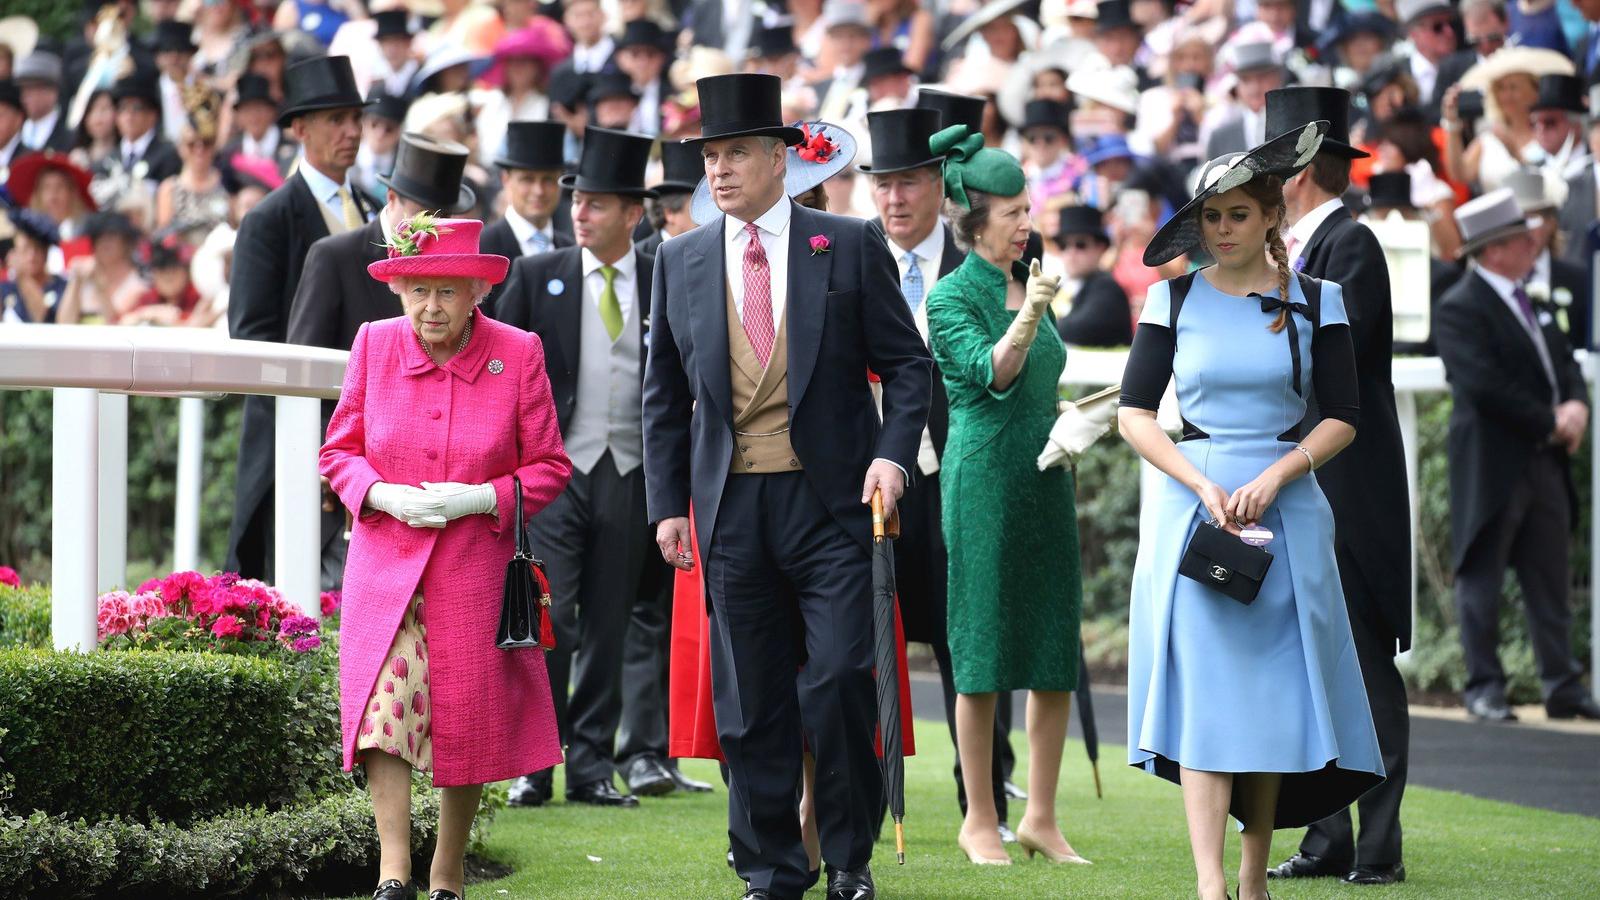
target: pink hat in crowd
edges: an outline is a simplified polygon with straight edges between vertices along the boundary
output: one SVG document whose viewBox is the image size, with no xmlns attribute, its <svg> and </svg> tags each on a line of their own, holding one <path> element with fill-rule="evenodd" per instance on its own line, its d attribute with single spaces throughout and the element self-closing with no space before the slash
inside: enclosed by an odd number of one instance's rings
<svg viewBox="0 0 1600 900">
<path fill-rule="evenodd" d="M 474 219 L 436 218 L 427 213 L 422 213 L 400 223 L 388 245 L 388 258 L 369 264 L 368 271 L 377 281 L 388 282 L 398 277 L 444 277 L 481 278 L 496 285 L 506 277 L 510 260 L 505 256 L 479 253 L 479 238 L 484 223 Z"/>
<path fill-rule="evenodd" d="M 546 74 L 572 53 L 572 43 L 563 27 L 548 17 L 533 16 L 526 27 L 505 35 L 495 45 L 493 51 L 494 65 L 485 73 L 484 80 L 492 86 L 497 86 L 503 83 L 505 60 L 515 58 L 534 58 L 543 64 Z"/>
</svg>

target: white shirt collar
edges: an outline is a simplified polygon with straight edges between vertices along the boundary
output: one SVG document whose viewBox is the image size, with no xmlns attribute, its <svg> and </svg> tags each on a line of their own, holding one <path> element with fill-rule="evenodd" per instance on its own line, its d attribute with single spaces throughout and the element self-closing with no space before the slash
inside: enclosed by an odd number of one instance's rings
<svg viewBox="0 0 1600 900">
<path fill-rule="evenodd" d="M 1290 234 L 1295 240 L 1297 248 L 1301 250 L 1307 245 L 1317 230 L 1328 218 L 1344 208 L 1342 199 L 1336 197 L 1325 202 L 1305 215 L 1291 227 Z"/>
<path fill-rule="evenodd" d="M 154 141 L 157 134 L 157 129 L 153 127 L 142 136 L 130 142 L 124 138 L 120 143 L 119 152 L 124 161 L 130 154 L 143 158 Z"/>
<path fill-rule="evenodd" d="M 780 196 L 779 200 L 765 212 L 756 218 L 754 222 L 758 229 L 774 236 L 782 236 L 786 231 L 791 218 L 791 200 L 786 196 Z M 725 217 L 725 240 L 731 243 L 744 229 L 747 223 L 728 213 Z"/>
<path fill-rule="evenodd" d="M 338 192 L 343 188 L 348 189 L 348 181 L 342 183 L 336 182 L 318 170 L 302 157 L 297 170 L 305 180 L 313 195 L 322 204 L 338 203 Z"/>
<path fill-rule="evenodd" d="M 543 233 L 551 242 L 551 247 L 554 247 L 553 225 L 547 223 L 545 227 L 541 229 L 519 214 L 515 209 L 508 205 L 506 208 L 504 218 L 518 241 L 519 249 L 525 250 L 534 233 Z"/>
<path fill-rule="evenodd" d="M 242 134 L 241 149 L 248 155 L 264 158 L 272 158 L 281 140 L 281 130 L 275 125 L 271 125 L 260 140 L 253 139 L 247 132 Z"/>
<path fill-rule="evenodd" d="M 1535 261 L 1534 267 L 1528 278 L 1530 282 L 1541 284 L 1549 288 L 1551 277 L 1551 254 L 1549 249 L 1544 249 Z"/>
<path fill-rule="evenodd" d="M 631 250 L 611 266 L 617 270 L 619 278 L 630 282 L 634 279 L 637 267 L 637 254 Z M 593 254 L 589 248 L 585 247 L 580 249 L 583 273 L 585 278 L 595 273 L 606 264 L 601 261 Z"/>
<path fill-rule="evenodd" d="M 1517 282 L 1496 273 L 1481 265 L 1475 265 L 1475 270 L 1496 292 L 1506 303 L 1516 304 L 1513 294 L 1517 287 Z M 1521 321 L 1521 316 L 1519 311 L 1519 321 Z"/>
<path fill-rule="evenodd" d="M 3 147 L 0 147 L 0 160 L 14 160 L 18 154 L 22 147 L 22 131 L 20 128 L 10 142 Z"/>
<path fill-rule="evenodd" d="M 60 109 L 53 106 L 49 113 L 40 119 L 30 120 L 25 124 L 25 129 L 31 129 L 40 136 L 41 145 L 54 131 L 60 116 Z"/>
<path fill-rule="evenodd" d="M 922 261 L 932 261 L 937 262 L 942 256 L 944 244 L 944 222 L 936 220 L 934 228 L 930 232 L 921 242 L 909 249 Z M 897 255 L 903 258 L 906 251 L 895 244 Z"/>
</svg>

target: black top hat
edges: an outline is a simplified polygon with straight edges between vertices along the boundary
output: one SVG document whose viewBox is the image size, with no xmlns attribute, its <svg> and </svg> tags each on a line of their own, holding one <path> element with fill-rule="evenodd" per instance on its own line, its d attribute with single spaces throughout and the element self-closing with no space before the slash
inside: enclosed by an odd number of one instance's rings
<svg viewBox="0 0 1600 900">
<path fill-rule="evenodd" d="M 375 86 L 369 91 L 366 115 L 375 117 L 399 124 L 403 123 L 411 101 L 406 96 L 390 94 L 381 84 Z"/>
<path fill-rule="evenodd" d="M 174 20 L 168 20 L 157 23 L 154 39 L 154 52 L 177 52 L 193 54 L 198 49 L 193 40 L 193 25 Z"/>
<path fill-rule="evenodd" d="M 782 81 L 775 75 L 751 73 L 737 73 L 700 78 L 697 82 L 698 94 L 701 106 L 702 132 L 698 137 L 684 139 L 687 143 L 744 136 L 767 136 L 781 139 L 787 145 L 796 145 L 804 139 L 801 129 L 783 124 L 781 99 Z"/>
<path fill-rule="evenodd" d="M 279 118 L 279 126 L 286 126 L 299 116 L 313 111 L 344 108 L 361 108 L 368 105 L 357 87 L 349 57 L 333 56 L 308 59 L 288 66 L 283 76 L 285 99 Z"/>
<path fill-rule="evenodd" d="M 562 176 L 559 183 L 562 187 L 593 193 L 606 193 L 632 197 L 654 198 L 658 193 L 644 186 L 645 170 L 655 139 L 650 136 L 592 126 L 585 129 L 582 152 L 577 173 Z"/>
<path fill-rule="evenodd" d="M 867 117 L 872 149 L 872 164 L 859 166 L 858 170 L 871 176 L 942 164 L 943 158 L 930 151 L 929 139 L 941 129 L 942 116 L 937 110 L 924 108 L 910 108 L 869 112 Z"/>
<path fill-rule="evenodd" d="M 1538 98 L 1532 108 L 1534 110 L 1557 109 L 1580 113 L 1589 112 L 1586 103 L 1585 89 L 1583 80 L 1574 76 L 1556 74 L 1541 76 L 1538 85 Z"/>
<path fill-rule="evenodd" d="M 967 125 L 969 133 L 979 133 L 982 129 L 983 114 L 987 101 L 983 98 L 953 93 L 925 87 L 918 89 L 917 108 L 937 110 L 941 115 L 938 131 L 959 124 Z"/>
<path fill-rule="evenodd" d="M 0 105 L 10 106 L 26 115 L 26 111 L 22 104 L 20 90 L 13 80 L 0 80 Z"/>
<path fill-rule="evenodd" d="M 1406 170 L 1372 173 L 1369 183 L 1369 208 L 1393 208 L 1410 209 L 1414 208 L 1411 193 L 1411 177 Z"/>
<path fill-rule="evenodd" d="M 592 76 L 589 82 L 585 99 L 591 105 L 606 99 L 623 97 L 639 100 L 640 93 L 633 85 L 629 76 L 620 72 L 603 72 Z"/>
<path fill-rule="evenodd" d="M 155 110 L 160 110 L 161 104 L 158 75 L 155 71 L 147 69 L 136 69 L 134 72 L 116 81 L 113 86 L 112 95 L 115 102 L 119 103 L 126 99 L 139 99 Z"/>
<path fill-rule="evenodd" d="M 405 198 L 421 204 L 427 209 L 450 213 L 469 209 L 476 204 L 475 192 L 461 181 L 470 152 L 466 146 L 451 141 L 438 141 L 420 134 L 407 132 L 403 134 L 397 148 L 393 170 L 388 176 L 380 175 L 375 179 Z"/>
<path fill-rule="evenodd" d="M 563 123 L 554 121 L 512 121 L 507 127 L 504 152 L 494 160 L 496 165 L 506 169 L 549 170 L 561 170 L 564 166 L 564 143 L 567 129 Z"/>
<path fill-rule="evenodd" d="M 1384 55 L 1375 60 L 1361 81 L 1360 88 L 1362 94 L 1370 99 L 1409 72 L 1408 63 L 1400 57 L 1389 55 Z"/>
<path fill-rule="evenodd" d="M 1064 102 L 1054 100 L 1043 99 L 1029 101 L 1024 108 L 1024 117 L 1019 130 L 1025 132 L 1033 128 L 1048 127 L 1056 129 L 1065 134 L 1070 134 L 1068 122 L 1070 107 Z"/>
<path fill-rule="evenodd" d="M 237 95 L 233 105 L 235 109 L 252 102 L 261 102 L 269 104 L 276 108 L 278 103 L 271 94 L 271 86 L 269 81 L 263 76 L 252 73 L 244 73 L 238 80 L 236 87 Z"/>
<path fill-rule="evenodd" d="M 575 68 L 560 66 L 551 73 L 546 92 L 552 103 L 558 104 L 575 112 L 584 102 L 588 90 L 590 77 L 587 73 L 580 73 Z"/>
<path fill-rule="evenodd" d="M 622 34 L 615 40 L 615 49 L 620 50 L 628 47 L 639 46 L 650 47 L 666 53 L 671 45 L 671 39 L 658 23 L 653 20 L 641 18 L 628 21 L 625 25 Z"/>
<path fill-rule="evenodd" d="M 905 65 L 899 48 L 891 46 L 885 46 L 869 50 L 863 60 L 863 72 L 860 83 L 866 85 L 876 78 L 893 75 L 907 75 L 914 74 L 913 70 Z"/>
<path fill-rule="evenodd" d="M 794 40 L 792 25 L 784 25 L 776 27 L 759 28 L 753 36 L 750 52 L 752 56 L 763 58 L 776 58 L 792 53 L 798 53 L 799 49 Z"/>
<path fill-rule="evenodd" d="M 1104 228 L 1103 215 L 1099 209 L 1091 206 L 1070 206 L 1060 209 L 1059 222 L 1055 240 L 1058 246 L 1062 245 L 1066 237 L 1073 235 L 1088 235 L 1103 243 L 1109 244 L 1110 240 Z"/>
<path fill-rule="evenodd" d="M 1144 28 L 1132 18 L 1129 0 L 1100 0 L 1097 4 L 1097 14 L 1095 30 L 1101 33 L 1120 28 L 1127 28 L 1142 32 Z"/>
<path fill-rule="evenodd" d="M 399 9 L 374 13 L 373 18 L 378 26 L 373 38 L 381 40 L 386 37 L 412 37 L 412 32 L 409 26 L 409 18 L 406 9 Z"/>
<path fill-rule="evenodd" d="M 687 193 L 693 192 L 704 175 L 704 163 L 699 147 L 675 142 L 665 142 L 662 146 L 663 180 L 654 187 L 658 194 Z"/>
<path fill-rule="evenodd" d="M 1329 125 L 1319 151 L 1348 159 L 1367 158 L 1370 154 L 1349 145 L 1349 121 L 1351 94 L 1344 89 L 1327 87 L 1295 86 L 1268 91 L 1266 95 L 1265 130 L 1267 135 L 1273 136 L 1299 130 L 1311 122 L 1326 121 Z"/>
</svg>

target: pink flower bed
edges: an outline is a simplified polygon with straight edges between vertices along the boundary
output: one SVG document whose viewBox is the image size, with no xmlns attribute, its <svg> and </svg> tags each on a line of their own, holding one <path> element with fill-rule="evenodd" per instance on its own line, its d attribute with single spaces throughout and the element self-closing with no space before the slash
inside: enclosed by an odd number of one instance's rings
<svg viewBox="0 0 1600 900">
<path fill-rule="evenodd" d="M 100 596 L 98 603 L 97 632 L 101 644 L 143 646 L 155 643 L 219 650 L 271 652 L 282 648 L 301 655 L 321 648 L 320 622 L 306 615 L 275 588 L 257 580 L 243 579 L 232 573 L 206 576 L 191 570 L 144 582 L 135 592 L 115 591 Z M 323 616 L 336 614 L 341 600 L 337 592 L 325 592 L 319 600 Z"/>
</svg>

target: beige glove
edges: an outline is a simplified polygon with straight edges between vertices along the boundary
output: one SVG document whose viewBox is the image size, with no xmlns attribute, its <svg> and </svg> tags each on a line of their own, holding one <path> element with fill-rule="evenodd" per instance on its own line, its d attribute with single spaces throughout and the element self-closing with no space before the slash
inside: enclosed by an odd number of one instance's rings
<svg viewBox="0 0 1600 900">
<path fill-rule="evenodd" d="M 1120 384 L 1103 390 L 1074 402 L 1067 402 L 1051 431 L 1044 449 L 1036 461 L 1038 470 L 1042 472 L 1051 466 L 1070 467 L 1087 448 L 1109 432 L 1117 410 Z"/>
<path fill-rule="evenodd" d="M 493 486 L 489 484 L 435 483 L 421 482 L 422 487 L 429 495 L 443 500 L 443 515 L 446 520 L 454 520 L 468 515 L 483 514 L 497 514 L 497 497 Z"/>
<path fill-rule="evenodd" d="M 1060 280 L 1059 276 L 1046 276 L 1042 274 L 1038 259 L 1030 263 L 1030 272 L 1022 307 L 1006 333 L 1006 339 L 1017 349 L 1026 351 L 1034 340 L 1040 322 L 1045 311 L 1058 292 Z"/>
<path fill-rule="evenodd" d="M 430 493 L 418 487 L 377 482 L 370 487 L 365 499 L 365 505 L 388 514 L 414 528 L 443 528 L 446 523 L 444 498 Z"/>
</svg>

